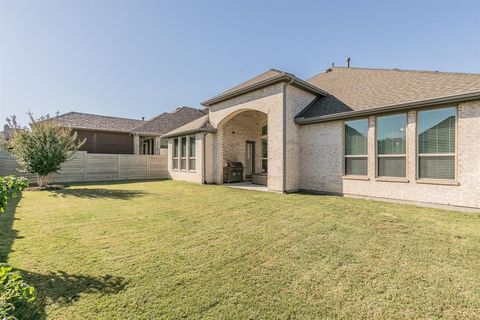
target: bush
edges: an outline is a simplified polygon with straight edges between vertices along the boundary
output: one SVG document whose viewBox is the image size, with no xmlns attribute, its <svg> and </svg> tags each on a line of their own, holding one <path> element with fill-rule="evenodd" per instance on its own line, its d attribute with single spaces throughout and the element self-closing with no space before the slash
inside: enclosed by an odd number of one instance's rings
<svg viewBox="0 0 480 320">
<path fill-rule="evenodd" d="M 5 177 L 0 177 L 0 212 L 3 212 L 5 209 L 9 200 L 13 198 L 17 197 L 20 192 L 27 187 L 29 183 L 28 180 L 22 177 L 7 176 Z"/>
<path fill-rule="evenodd" d="M 21 275 L 17 272 L 12 271 L 12 267 L 4 263 L 0 263 L 0 319 L 5 320 L 10 320 L 17 319 L 11 314 L 15 309 L 15 304 L 22 302 L 32 302 L 35 298 L 35 289 L 23 281 Z"/>
<path fill-rule="evenodd" d="M 63 163 L 69 159 L 78 149 L 84 142 L 77 141 L 77 134 L 67 127 L 60 127 L 57 122 L 56 118 L 50 118 L 48 115 L 40 118 L 37 122 L 30 113 L 32 123 L 30 124 L 31 130 L 16 130 L 9 144 L 12 153 L 16 156 L 22 167 L 22 170 L 37 175 L 38 179 L 38 185 L 41 187 L 48 185 L 49 176 L 54 173 L 58 173 Z"/>
</svg>

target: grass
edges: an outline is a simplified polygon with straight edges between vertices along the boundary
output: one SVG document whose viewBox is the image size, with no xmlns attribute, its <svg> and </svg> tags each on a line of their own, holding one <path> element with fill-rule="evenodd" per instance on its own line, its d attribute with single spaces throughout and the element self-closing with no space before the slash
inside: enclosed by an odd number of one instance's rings
<svg viewBox="0 0 480 320">
<path fill-rule="evenodd" d="M 170 181 L 79 185 L 60 191 L 25 192 L 21 201 L 0 216 L 0 257 L 22 271 L 26 279 L 37 288 L 39 297 L 34 308 L 20 308 L 20 317 L 28 319 L 160 319 L 202 318 L 221 319 L 272 318 L 281 319 L 328 318 L 332 319 L 477 318 L 480 312 L 480 216 L 474 213 L 464 213 L 348 198 L 294 194 L 282 195 Z"/>
</svg>

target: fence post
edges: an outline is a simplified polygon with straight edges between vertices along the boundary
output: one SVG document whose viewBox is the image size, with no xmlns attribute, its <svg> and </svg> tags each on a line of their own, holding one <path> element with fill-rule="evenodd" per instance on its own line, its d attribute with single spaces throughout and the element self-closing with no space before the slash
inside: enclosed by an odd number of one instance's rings
<svg viewBox="0 0 480 320">
<path fill-rule="evenodd" d="M 117 154 L 117 171 L 116 180 L 118 181 L 120 178 L 120 154 Z"/>
<path fill-rule="evenodd" d="M 149 179 L 149 157 L 148 155 L 144 155 L 146 156 L 146 179 Z"/>
<path fill-rule="evenodd" d="M 83 181 L 86 182 L 87 180 L 87 153 L 85 150 L 83 153 Z"/>
</svg>

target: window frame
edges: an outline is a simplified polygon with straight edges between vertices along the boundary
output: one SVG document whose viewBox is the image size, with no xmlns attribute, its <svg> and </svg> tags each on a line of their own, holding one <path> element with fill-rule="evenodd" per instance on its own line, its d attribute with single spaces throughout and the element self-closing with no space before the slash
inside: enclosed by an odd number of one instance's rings
<svg viewBox="0 0 480 320">
<path fill-rule="evenodd" d="M 382 180 L 389 180 L 408 181 L 409 164 L 408 166 L 409 159 L 408 154 L 409 146 L 408 117 L 409 113 L 407 109 L 406 111 L 394 112 L 387 113 L 378 115 L 375 116 L 375 142 L 375 179 Z M 397 115 L 405 115 L 405 154 L 378 154 L 378 118 L 386 116 L 394 116 Z M 401 177 L 391 176 L 381 176 L 379 173 L 379 159 L 380 157 L 388 158 L 392 158 L 396 157 L 401 158 L 401 157 L 405 158 L 405 176 Z"/>
<path fill-rule="evenodd" d="M 415 152 L 416 170 L 415 178 L 417 183 L 427 183 L 450 184 L 458 185 L 458 156 L 459 152 L 458 137 L 458 122 L 459 106 L 455 105 L 447 104 L 449 105 L 434 106 L 422 108 L 415 110 L 415 136 L 416 148 Z M 434 154 L 426 153 L 420 154 L 419 149 L 420 145 L 419 138 L 419 113 L 423 111 L 433 110 L 440 109 L 446 109 L 448 108 L 453 108 L 455 111 L 455 153 L 438 153 Z M 430 156 L 437 157 L 454 156 L 454 178 L 450 179 L 420 178 L 420 157 Z"/>
<path fill-rule="evenodd" d="M 261 163 L 262 173 L 268 173 L 268 123 L 267 123 L 262 126 L 261 127 L 260 137 L 261 147 Z M 266 157 L 263 157 L 264 153 L 264 146 L 263 142 L 265 141 L 266 143 Z M 264 168 L 264 161 L 266 161 L 266 168 Z M 264 135 L 263 130 L 265 128 L 266 128 L 266 132 Z"/>
<path fill-rule="evenodd" d="M 348 179 L 365 180 L 369 180 L 369 144 L 370 122 L 370 116 L 362 117 L 350 118 L 342 121 L 342 178 Z M 366 120 L 367 124 L 367 130 L 366 139 L 367 137 L 366 145 L 367 149 L 365 155 L 346 155 L 346 132 L 345 128 L 347 122 L 356 121 L 359 120 Z M 365 175 L 351 175 L 347 174 L 347 158 L 354 158 L 361 159 L 366 158 L 367 168 Z"/>
<path fill-rule="evenodd" d="M 194 135 L 187 135 L 187 165 L 186 165 L 188 173 L 189 172 L 195 172 L 196 170 L 196 154 L 192 156 L 190 153 L 191 141 L 192 138 L 195 142 L 194 141 L 195 149 L 195 153 L 196 151 L 196 146 L 197 148 L 196 140 L 196 136 Z M 195 164 L 195 168 L 193 169 L 190 168 L 190 160 L 193 160 Z"/>
<path fill-rule="evenodd" d="M 177 137 L 173 139 L 172 146 L 172 170 L 177 171 L 179 170 L 179 148 L 180 144 L 179 141 L 179 137 Z M 177 154 L 175 155 L 175 150 Z M 176 166 L 175 168 L 175 164 L 176 162 Z M 174 142 L 178 141 L 177 142 L 177 143 Z M 174 145 L 177 144 L 176 146 Z"/>
<path fill-rule="evenodd" d="M 179 137 L 180 141 L 179 146 L 179 162 L 180 162 L 179 166 L 179 170 L 184 172 L 187 171 L 187 163 L 188 145 L 188 140 L 187 136 L 183 136 Z M 182 145 L 184 138 L 185 140 L 185 153 L 186 154 L 182 155 L 183 147 L 183 143 Z M 184 161 L 186 167 L 182 168 L 182 161 Z"/>
</svg>

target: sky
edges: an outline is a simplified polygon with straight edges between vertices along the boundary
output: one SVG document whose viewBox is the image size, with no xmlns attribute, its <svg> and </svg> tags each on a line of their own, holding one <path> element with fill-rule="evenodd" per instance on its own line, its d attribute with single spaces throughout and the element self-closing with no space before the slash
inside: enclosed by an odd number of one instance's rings
<svg viewBox="0 0 480 320">
<path fill-rule="evenodd" d="M 480 0 L 344 1 L 222 0 L 180 1 L 118 0 L 0 0 L 0 122 L 15 113 L 22 124 L 28 123 L 27 110 L 36 116 L 74 111 L 139 119 L 143 116 L 147 119 L 180 106 L 201 107 L 201 102 L 235 85 L 271 68 L 281 69 L 306 79 L 327 69 L 332 64 L 343 66 L 349 56 L 353 67 L 416 69 L 480 73 Z"/>
</svg>

